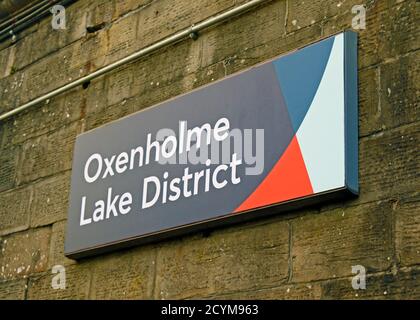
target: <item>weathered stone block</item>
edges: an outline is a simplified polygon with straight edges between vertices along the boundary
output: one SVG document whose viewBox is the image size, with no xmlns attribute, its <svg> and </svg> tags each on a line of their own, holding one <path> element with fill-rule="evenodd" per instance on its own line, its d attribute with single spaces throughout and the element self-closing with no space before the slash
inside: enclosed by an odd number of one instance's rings
<svg viewBox="0 0 420 320">
<path fill-rule="evenodd" d="M 155 296 L 160 299 L 175 298 L 173 299 L 199 297 L 232 292 L 239 290 L 261 289 L 285 283 L 288 277 L 289 241 L 289 230 L 286 222 L 278 222 L 265 225 L 249 226 L 242 229 L 221 230 L 207 238 L 188 237 L 183 240 L 164 244 L 158 251 Z"/>
<path fill-rule="evenodd" d="M 151 299 L 152 297 L 155 273 L 155 248 L 148 246 L 141 247 L 99 258 L 94 261 L 93 274 L 90 299 Z"/>
<path fill-rule="evenodd" d="M 15 189 L 9 192 L 0 193 L 0 236 L 24 230 L 29 227 L 29 206 L 31 199 L 31 188 L 27 188 Z"/>
<path fill-rule="evenodd" d="M 16 51 L 16 46 L 11 46 L 9 47 L 4 49 L 0 51 L 0 79 L 8 76 L 13 72 L 15 71 L 13 67 Z"/>
<path fill-rule="evenodd" d="M 168 90 L 179 81 L 180 81 L 189 74 L 196 72 L 200 69 L 201 57 L 200 51 L 202 47 L 200 38 L 196 41 L 187 41 L 179 43 L 155 54 L 146 59 L 133 63 L 132 67 L 134 76 L 130 96 L 141 95 L 147 95 L 153 91 L 160 91 L 164 87 Z M 187 87 L 183 92 L 187 91 Z"/>
<path fill-rule="evenodd" d="M 47 101 L 41 105 L 35 106 L 3 122 L 4 134 L 4 141 L 5 145 L 10 144 L 21 144 L 28 139 L 40 136 L 47 133 L 69 124 L 81 118 L 85 104 L 82 92 L 80 91 L 71 91 Z"/>
<path fill-rule="evenodd" d="M 370 69 L 359 70 L 358 77 L 359 84 L 358 88 L 359 114 L 359 136 L 363 137 L 372 133 L 382 130 L 382 123 L 381 108 L 379 100 L 379 84 L 380 72 L 379 68 L 368 68 Z"/>
<path fill-rule="evenodd" d="M 0 279 L 8 279 L 26 276 L 33 273 L 45 271 L 48 265 L 48 260 L 50 240 L 50 228 L 42 228 L 40 229 L 34 229 L 8 236 L 3 238 L 1 242 L 0 264 L 1 266 L 0 275 Z"/>
<path fill-rule="evenodd" d="M 90 1 L 88 14 L 87 19 L 87 27 L 97 26 L 103 24 L 111 22 L 115 11 L 114 1 L 104 0 L 98 0 L 91 2 Z"/>
<path fill-rule="evenodd" d="M 114 19 L 120 17 L 129 12 L 135 10 L 152 2 L 154 0 L 115 0 L 115 6 Z"/>
<path fill-rule="evenodd" d="M 75 300 L 86 299 L 88 298 L 91 275 L 91 270 L 89 264 L 80 264 L 72 266 L 67 266 L 65 269 L 66 285 L 66 289 L 54 289 L 52 286 L 52 280 L 58 274 L 52 274 L 51 271 L 36 275 L 30 277 L 28 285 L 28 291 L 27 295 L 28 299 L 33 300 L 56 299 L 54 300 Z"/>
<path fill-rule="evenodd" d="M 417 4 L 413 1 L 402 1 L 404 2 L 386 0 L 374 2 L 371 6 L 368 7 L 366 18 L 366 29 L 359 32 L 359 67 L 363 68 L 387 60 L 414 50 L 420 46 L 420 42 L 416 33 L 417 24 L 416 11 Z"/>
<path fill-rule="evenodd" d="M 25 295 L 26 287 L 27 280 L 23 279 L 19 279 L 21 280 L 0 281 L 0 300 L 21 300 L 25 299 Z"/>
<path fill-rule="evenodd" d="M 27 53 L 31 53 L 31 47 L 33 40 L 30 36 L 29 36 L 19 39 L 21 40 L 16 43 L 16 52 L 17 52 L 13 66 L 15 70 L 19 70 L 23 68 L 29 64 L 31 62 L 32 58 L 30 54 Z M 25 52 L 26 54 L 22 54 Z"/>
<path fill-rule="evenodd" d="M 88 90 L 86 106 L 87 104 L 86 128 L 89 130 L 98 126 L 120 118 L 134 112 L 145 108 L 180 94 L 184 93 L 193 88 L 194 83 L 190 77 L 199 65 L 199 55 L 188 55 L 191 51 L 190 47 L 199 48 L 195 42 L 185 42 L 172 47 L 172 51 L 163 51 L 150 57 L 146 60 L 135 62 L 130 67 L 112 74 L 105 78 L 106 82 L 102 80 L 92 83 Z M 103 95 L 103 91 L 108 91 L 107 95 Z M 173 63 L 174 60 L 181 63 Z"/>
<path fill-rule="evenodd" d="M 79 41 L 73 45 L 66 47 L 43 59 L 32 65 L 20 72 L 25 75 L 25 84 L 21 93 L 23 101 L 27 102 L 68 83 L 80 77 L 86 70 L 78 66 L 71 65 L 72 63 L 74 48 L 82 43 Z"/>
<path fill-rule="evenodd" d="M 164 1 L 154 1 L 148 6 L 139 11 L 139 19 L 137 35 L 137 40 L 142 42 L 142 47 L 149 45 L 167 36 L 201 21 L 233 6 L 236 2 L 232 0 L 204 0 L 199 2 L 192 0 L 173 0 L 170 6 Z"/>
<path fill-rule="evenodd" d="M 98 103 L 90 104 L 87 109 L 88 111 L 86 118 L 86 130 L 90 130 L 102 125 L 121 118 L 133 112 L 134 106 L 138 99 L 135 98 L 129 98 L 131 99 L 124 100 L 119 103 L 109 106 L 108 107 L 105 101 L 101 101 Z M 102 100 L 106 100 L 106 98 Z"/>
<path fill-rule="evenodd" d="M 17 70 L 20 70 L 26 67 L 30 64 L 38 61 L 54 52 L 60 48 L 67 46 L 73 42 L 85 36 L 86 32 L 86 18 L 88 6 L 86 1 L 78 1 L 73 4 L 66 7 L 66 22 L 65 29 L 53 29 L 52 24 L 52 15 L 40 21 L 35 32 L 29 34 L 17 42 L 17 47 L 16 62 L 13 67 Z"/>
<path fill-rule="evenodd" d="M 52 227 L 51 242 L 50 248 L 49 263 L 49 267 L 51 268 L 55 265 L 59 265 L 66 266 L 77 263 L 75 260 L 69 259 L 64 256 L 64 247 L 66 228 L 66 221 L 59 221 L 61 222 L 54 223 Z"/>
<path fill-rule="evenodd" d="M 351 283 L 352 279 L 351 278 L 339 280 L 334 280 L 322 283 L 322 299 L 388 299 L 392 300 L 409 299 L 418 300 L 420 297 L 420 272 L 417 267 L 412 269 L 402 270 L 396 273 L 389 273 L 374 275 L 368 275 L 366 279 L 366 290 L 354 290 Z"/>
<path fill-rule="evenodd" d="M 89 10 L 89 6 L 93 2 L 81 1 L 77 1 L 66 8 L 66 29 L 62 30 L 54 30 L 54 32 L 58 33 L 58 44 L 61 49 L 71 43 L 84 37 L 87 33 L 86 29 L 87 25 L 87 17 Z"/>
<path fill-rule="evenodd" d="M 420 69 L 415 62 L 419 59 L 419 54 L 416 52 L 372 68 L 367 68 L 359 70 L 359 113 L 360 135 L 362 137 L 379 131 L 411 123 L 419 118 L 419 101 L 418 97 L 420 78 Z"/>
<path fill-rule="evenodd" d="M 287 19 L 284 23 L 286 27 L 288 33 L 319 23 L 326 18 L 327 11 L 329 6 L 331 5 L 322 0 L 310 1 L 299 0 L 297 1 L 288 1 L 288 14 Z"/>
<path fill-rule="evenodd" d="M 35 32 L 29 34 L 18 42 L 17 43 L 16 61 L 13 67 L 17 70 L 20 70 L 35 62 L 37 62 L 58 50 L 67 46 L 73 42 L 80 39 L 86 35 L 86 17 L 88 9 L 88 5 L 86 1 L 78 1 L 70 6 L 66 7 L 66 29 L 53 29 L 51 24 L 52 20 L 52 15 L 40 21 Z"/>
<path fill-rule="evenodd" d="M 75 122 L 56 131 L 40 137 L 26 141 L 23 145 L 20 161 L 18 176 L 18 183 L 20 184 L 58 173 L 70 169 L 72 164 L 73 147 L 76 135 L 80 132 L 81 128 L 80 123 Z"/>
<path fill-rule="evenodd" d="M 94 79 L 86 90 L 86 104 L 85 117 L 88 117 L 90 113 L 94 112 L 96 110 L 102 109 L 107 103 L 107 95 L 102 93 L 106 90 L 106 77 L 102 77 L 104 78 Z"/>
<path fill-rule="evenodd" d="M 363 265 L 369 272 L 374 271 L 385 270 L 391 266 L 393 256 L 391 202 L 380 202 L 355 207 L 335 209 L 330 212 L 306 216 L 296 219 L 292 223 L 293 227 L 292 248 L 293 259 L 292 266 L 293 270 L 292 277 L 292 282 L 305 282 L 346 276 L 351 275 L 352 265 Z"/>
<path fill-rule="evenodd" d="M 418 149 L 420 133 L 420 122 L 414 124 L 402 127 L 398 129 L 382 132 L 370 137 L 362 138 L 359 143 L 359 164 L 360 198 L 354 201 L 359 203 L 373 201 L 390 197 L 397 197 L 411 191 L 418 189 L 419 182 L 420 160 L 420 154 L 417 149 Z"/>
<path fill-rule="evenodd" d="M 411 123 L 420 119 L 420 100 L 419 96 L 420 88 L 420 67 L 418 62 L 420 58 L 420 50 L 400 58 L 392 62 L 380 65 L 380 105 L 383 125 L 387 128 L 391 128 L 406 124 Z"/>
<path fill-rule="evenodd" d="M 70 173 L 66 171 L 66 173 L 54 176 L 51 178 L 47 179 L 35 184 L 33 187 L 34 192 L 33 196 L 33 200 L 31 204 L 31 227 L 37 227 L 51 224 L 64 219 L 67 217 L 68 204 L 70 185 Z"/>
<path fill-rule="evenodd" d="M 49 52 L 45 50 L 48 48 L 51 50 L 57 48 L 57 44 L 52 34 L 48 32 L 48 29 L 51 25 L 44 22 L 44 23 L 36 25 L 36 32 L 33 32 L 20 39 L 16 44 L 16 57 L 14 67 L 17 70 L 21 70 L 33 62 L 41 58 L 44 53 Z M 48 45 L 42 46 L 35 45 L 41 41 L 48 41 Z"/>
<path fill-rule="evenodd" d="M 218 295 L 210 297 L 212 299 L 220 299 L 261 300 L 299 300 L 297 299 L 311 300 L 320 299 L 322 294 L 321 289 L 320 283 L 316 282 L 315 283 L 299 284 L 292 283 L 278 287 L 253 291 L 239 292 L 234 293 L 222 296 L 218 296 Z"/>
<path fill-rule="evenodd" d="M 394 205 L 394 214 L 396 222 L 396 247 L 397 253 L 400 263 L 404 266 L 415 265 L 420 263 L 420 195 L 418 191 L 412 195 L 408 195 L 399 200 L 396 201 Z"/>
<path fill-rule="evenodd" d="M 412 52 L 420 48 L 420 42 L 418 24 L 419 3 L 416 1 L 395 1 L 387 0 L 388 4 L 380 14 L 380 28 L 378 45 L 378 55 L 383 60 L 387 60 L 388 58 L 395 57 Z M 381 6 L 381 1 L 376 4 Z"/>
<path fill-rule="evenodd" d="M 16 167 L 18 162 L 18 156 L 20 148 L 12 146 L 2 147 L 0 151 L 0 164 L 1 162 L 0 171 L 0 192 L 12 188 L 15 184 Z M 3 134 L 4 136 L 4 131 Z"/>
<path fill-rule="evenodd" d="M 143 45 L 142 41 L 136 41 L 136 33 L 138 21 L 138 14 L 132 14 L 112 24 L 108 31 L 109 46 L 107 54 L 107 58 L 105 63 L 108 64 L 129 55 L 129 54 L 134 52 L 137 49 L 145 45 Z"/>
<path fill-rule="evenodd" d="M 286 16 L 286 1 L 272 1 L 254 10 L 217 27 L 208 31 L 204 36 L 202 54 L 202 67 L 208 66 L 225 59 L 229 57 L 234 60 L 241 60 L 247 49 L 257 47 L 285 35 L 284 20 Z"/>
<path fill-rule="evenodd" d="M 107 33 L 103 31 L 91 34 L 89 34 L 85 37 L 68 47 L 72 51 L 68 56 L 70 69 L 78 70 L 78 78 L 103 66 L 104 66 L 108 44 Z"/>
<path fill-rule="evenodd" d="M 0 114 L 8 111 L 19 105 L 21 101 L 24 101 L 24 97 L 20 95 L 26 84 L 25 79 L 25 74 L 21 72 L 16 72 L 4 78 L 0 78 L 0 97 L 1 95 L 0 104 Z"/>
<path fill-rule="evenodd" d="M 133 81 L 134 73 L 134 69 L 131 67 L 127 67 L 115 73 L 110 74 L 107 78 L 107 90 L 106 88 L 107 96 L 107 106 L 110 106 L 125 99 L 130 97 L 131 90 L 131 86 Z"/>
</svg>

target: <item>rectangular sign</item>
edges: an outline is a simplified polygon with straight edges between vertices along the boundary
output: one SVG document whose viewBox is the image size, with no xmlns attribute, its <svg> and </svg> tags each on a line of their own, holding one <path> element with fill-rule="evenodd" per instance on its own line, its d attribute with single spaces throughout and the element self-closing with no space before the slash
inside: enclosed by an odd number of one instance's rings
<svg viewBox="0 0 420 320">
<path fill-rule="evenodd" d="M 340 196 L 358 193 L 357 41 L 356 32 L 345 32 L 216 82 L 78 136 L 75 143 L 68 222 L 65 243 L 65 255 L 76 259 L 86 256 L 201 229 L 267 215 Z"/>
</svg>

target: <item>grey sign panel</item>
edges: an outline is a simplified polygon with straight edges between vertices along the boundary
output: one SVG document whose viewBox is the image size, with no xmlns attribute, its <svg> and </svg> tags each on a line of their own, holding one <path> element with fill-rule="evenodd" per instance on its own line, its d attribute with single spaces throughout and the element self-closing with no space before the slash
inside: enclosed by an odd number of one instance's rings
<svg viewBox="0 0 420 320">
<path fill-rule="evenodd" d="M 354 33 L 347 32 L 327 39 L 286 56 L 281 57 L 147 109 L 78 136 L 75 143 L 65 253 L 68 257 L 77 258 L 180 234 L 190 231 L 256 217 L 347 193 L 357 193 L 357 88 L 356 37 Z"/>
</svg>

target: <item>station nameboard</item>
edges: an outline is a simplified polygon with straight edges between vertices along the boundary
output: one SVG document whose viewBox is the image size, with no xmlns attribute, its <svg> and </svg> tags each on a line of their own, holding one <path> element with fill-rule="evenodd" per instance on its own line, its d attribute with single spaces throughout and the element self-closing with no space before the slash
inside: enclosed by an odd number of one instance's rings
<svg viewBox="0 0 420 320">
<path fill-rule="evenodd" d="M 182 234 L 188 232 L 263 216 L 358 192 L 357 35 L 352 32 L 344 32 L 177 97 L 80 135 L 76 139 L 73 161 L 70 199 L 65 247 L 65 254 L 73 259 Z"/>
</svg>

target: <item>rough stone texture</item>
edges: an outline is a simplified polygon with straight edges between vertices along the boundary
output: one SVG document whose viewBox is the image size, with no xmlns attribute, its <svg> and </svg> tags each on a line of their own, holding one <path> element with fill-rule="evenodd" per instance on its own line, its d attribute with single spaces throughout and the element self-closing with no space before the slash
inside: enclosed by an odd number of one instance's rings
<svg viewBox="0 0 420 320">
<path fill-rule="evenodd" d="M 225 232 L 218 232 L 209 237 L 197 238 L 188 237 L 183 240 L 174 242 L 159 249 L 157 257 L 157 265 L 155 297 L 167 299 L 174 298 L 191 298 L 206 295 L 260 287 L 261 288 L 272 286 L 285 282 L 288 277 L 288 263 L 289 255 L 288 246 L 289 236 L 287 223 L 280 222 L 266 225 L 258 226 Z"/>
<path fill-rule="evenodd" d="M 351 265 L 363 265 L 370 273 L 390 268 L 392 257 L 392 223 L 390 218 L 391 202 L 379 202 L 355 207 L 335 209 L 329 212 L 305 216 L 293 222 L 292 239 L 292 254 L 293 260 L 292 265 L 293 271 L 292 278 L 293 282 L 306 282 L 346 276 L 351 275 Z"/>
<path fill-rule="evenodd" d="M 122 100 L 126 98 L 130 97 L 130 89 L 133 82 L 134 70 L 131 66 L 122 70 L 117 73 L 110 75 L 107 80 L 108 87 L 107 88 L 107 105 L 113 105 Z"/>
<path fill-rule="evenodd" d="M 384 129 L 384 125 L 382 121 L 381 107 L 379 103 L 379 93 L 375 92 L 379 86 L 379 77 L 380 71 L 378 67 L 374 68 L 370 68 L 362 70 L 358 73 L 359 81 L 359 135 L 362 137 L 366 136 Z"/>
<path fill-rule="evenodd" d="M 359 145 L 359 161 L 360 193 L 364 194 L 356 202 L 365 202 L 403 195 L 407 192 L 418 189 L 420 176 L 418 175 L 420 168 L 420 154 L 417 148 L 419 144 L 420 132 L 420 121 L 410 125 L 404 126 L 394 130 L 382 131 L 371 137 L 367 138 L 361 139 Z"/>
<path fill-rule="evenodd" d="M 419 61 L 419 52 L 417 51 L 411 54 L 388 62 L 376 67 L 365 69 L 359 72 L 359 90 L 360 96 L 359 100 L 360 116 L 360 135 L 365 136 L 385 129 L 392 128 L 415 122 L 419 117 L 420 68 L 414 60 Z M 373 94 L 376 88 L 377 92 Z"/>
<path fill-rule="evenodd" d="M 129 250 L 123 253 L 118 253 L 102 257 L 95 259 L 93 269 L 90 299 L 150 299 L 152 298 L 155 275 L 155 250 L 147 246 L 140 249 Z"/>
<path fill-rule="evenodd" d="M 25 299 L 26 286 L 27 280 L 25 279 L 19 279 L 21 280 L 1 281 L 0 282 L 0 300 L 21 300 Z"/>
<path fill-rule="evenodd" d="M 82 37 L 86 34 L 86 1 L 79 1 L 66 10 L 66 30 L 56 30 L 51 33 L 51 23 L 50 19 L 42 20 L 37 26 L 37 30 L 17 43 L 17 48 L 15 70 L 19 70 L 22 69 L 28 65 L 35 62 L 61 48 L 66 46 Z"/>
<path fill-rule="evenodd" d="M 66 219 L 66 212 L 68 208 L 68 201 L 70 185 L 70 175 L 68 172 L 61 175 L 56 175 L 51 178 L 47 179 L 35 184 L 34 187 L 33 200 L 31 206 L 31 227 L 35 227 L 49 225 L 55 222 Z"/>
<path fill-rule="evenodd" d="M 12 72 L 14 63 L 16 47 L 14 46 L 10 46 L 12 47 L 9 47 L 4 50 L 0 51 L 0 78 L 1 78 L 9 76 Z"/>
<path fill-rule="evenodd" d="M 420 263 L 420 216 L 419 212 L 420 202 L 420 195 L 417 191 L 415 194 L 403 198 L 399 201 L 396 201 L 394 205 L 394 214 L 396 221 L 396 245 L 398 257 L 402 266 L 417 265 Z"/>
<path fill-rule="evenodd" d="M 243 299 L 250 300 L 248 299 L 265 300 L 267 299 L 272 300 L 291 300 L 306 299 L 304 300 L 313 299 L 320 299 L 322 295 L 322 288 L 320 283 L 295 284 L 291 284 L 273 288 L 256 290 L 252 291 L 238 292 L 226 295 L 221 295 L 211 296 L 208 298 L 215 299 Z"/>
<path fill-rule="evenodd" d="M 109 42 L 109 46 L 107 54 L 107 63 L 120 59 L 125 56 L 129 53 L 133 52 L 135 48 L 141 46 L 141 45 L 138 41 L 136 45 L 136 31 L 138 23 L 138 15 L 131 15 L 126 18 L 115 22 L 109 29 L 108 34 Z"/>
<path fill-rule="evenodd" d="M 242 59 L 242 55 L 237 53 L 248 49 L 253 48 L 276 38 L 285 33 L 284 28 L 284 19 L 286 12 L 286 5 L 285 1 L 273 1 L 260 9 L 250 13 L 243 17 L 234 19 L 228 24 L 221 25 L 219 28 L 215 28 L 205 35 L 205 41 L 203 41 L 203 50 L 202 67 L 207 66 L 225 59 L 229 57 L 231 60 Z M 253 33 L 256 28 L 262 31 L 257 34 Z"/>
<path fill-rule="evenodd" d="M 29 226 L 29 207 L 31 199 L 32 193 L 31 188 L 24 188 L 3 193 L 0 193 L 0 236 L 19 231 L 27 229 Z"/>
<path fill-rule="evenodd" d="M 1 267 L 0 274 L 0 280 L 7 279 L 18 278 L 46 270 L 48 262 L 50 239 L 50 228 L 46 228 L 34 229 L 29 231 L 21 232 L 5 237 L 1 238 L 1 244 L 0 263 Z"/>
<path fill-rule="evenodd" d="M 119 17 L 125 14 L 144 6 L 149 4 L 154 0 L 116 0 L 115 2 L 115 6 L 114 17 Z"/>
<path fill-rule="evenodd" d="M 37 274 L 30 278 L 27 291 L 27 298 L 35 300 L 54 299 L 72 300 L 83 299 L 87 299 L 89 294 L 89 290 L 91 275 L 91 270 L 87 264 L 80 264 L 72 266 L 66 267 L 65 271 L 66 283 L 66 289 L 55 289 L 51 286 L 53 278 L 58 275 L 48 272 Z"/>
<path fill-rule="evenodd" d="M 282 299 L 286 300 L 290 299 L 294 300 L 299 299 L 337 299 L 338 296 L 341 299 L 389 299 L 393 300 L 398 299 L 407 299 L 418 300 L 420 296 L 420 281 L 419 268 L 415 267 L 401 270 L 393 273 L 389 272 L 368 276 L 366 280 L 366 290 L 354 290 L 352 287 L 352 278 L 346 278 L 301 284 L 293 284 L 267 289 L 237 293 L 226 295 L 208 297 L 210 298 L 223 299 Z"/>
<path fill-rule="evenodd" d="M 0 161 L 1 165 L 0 170 L 0 192 L 11 188 L 15 185 L 15 181 L 16 169 L 18 159 L 18 155 L 20 148 L 18 147 L 2 147 L 0 154 Z"/>
<path fill-rule="evenodd" d="M 56 265 L 60 265 L 65 266 L 70 265 L 76 263 L 76 260 L 69 259 L 64 256 L 64 247 L 66 227 L 66 221 L 61 221 L 53 224 L 52 228 L 51 237 L 49 257 L 49 269 Z"/>
<path fill-rule="evenodd" d="M 356 0 L 334 1 L 273 0 L 240 16 L 201 32 L 197 41 L 186 40 L 161 50 L 72 90 L 31 108 L 0 123 L 0 299 L 120 299 L 157 298 L 354 299 L 419 299 L 420 206 L 419 201 L 420 172 L 419 133 L 419 54 L 420 40 L 418 24 L 419 2 L 412 0 Z M 366 4 L 366 30 L 358 30 L 359 78 L 359 159 L 360 194 L 359 198 L 330 203 L 216 231 L 207 235 L 197 234 L 78 261 L 65 258 L 63 252 L 74 140 L 77 134 L 100 126 L 274 57 L 294 50 L 351 27 L 353 18 L 352 7 L 356 4 Z M 19 33 L 15 42 L 7 40 L 0 43 L 0 114 L 189 26 L 247 1 L 229 0 L 79 0 L 67 8 L 67 30 L 51 31 L 50 19 L 45 19 Z M 351 266 L 360 264 L 367 268 L 367 290 L 356 290 L 351 287 Z M 66 266 L 66 290 L 53 290 L 51 268 L 56 265 Z"/>
<path fill-rule="evenodd" d="M 124 16 L 110 24 L 113 19 L 115 10 L 114 1 L 82 1 L 67 10 L 71 19 L 70 24 L 77 27 L 68 30 L 67 35 L 63 35 L 63 30 L 50 30 L 50 20 L 44 20 L 39 23 L 37 30 L 28 36 L 28 44 L 24 45 L 25 38 L 21 41 L 23 47 L 19 51 L 27 53 L 23 58 L 17 57 L 17 68 L 28 67 L 19 70 L 14 74 L 0 80 L 0 87 L 5 88 L 3 91 L 4 97 L 0 102 L 0 111 L 9 110 L 21 103 L 31 100 L 68 82 L 115 60 L 177 31 L 233 6 L 236 2 L 232 0 L 209 0 L 199 2 L 190 0 L 180 0 L 168 7 L 164 1 L 154 1 L 148 6 L 142 7 L 131 14 Z M 99 31 L 87 34 L 82 30 L 85 25 L 89 27 L 99 26 Z M 17 89 L 22 87 L 19 99 L 15 98 Z M 137 24 L 136 20 L 140 18 L 138 31 L 132 26 Z M 32 58 L 27 62 L 27 54 Z M 90 13 L 84 18 L 86 10 Z M 45 43 L 43 47 L 36 44 Z M 42 47 L 41 54 L 37 51 Z"/>
<path fill-rule="evenodd" d="M 80 119 L 83 115 L 83 111 L 86 103 L 84 93 L 79 91 L 70 91 L 54 99 L 36 106 L 32 109 L 21 113 L 14 117 L 14 120 L 6 122 L 3 127 L 4 133 L 3 141 L 4 145 L 20 145 L 26 140 L 54 131 L 63 126 Z M 45 119 L 40 123 L 36 120 L 40 118 Z"/>
<path fill-rule="evenodd" d="M 376 1 L 372 0 L 362 1 L 352 0 L 350 1 L 341 1 L 338 3 L 355 4 L 359 5 L 364 3 L 366 7 L 366 29 L 359 30 L 359 67 L 364 68 L 369 67 L 392 60 L 402 55 L 416 51 L 420 47 L 419 32 L 417 27 L 418 13 L 418 2 L 413 0 L 390 0 Z M 342 5 L 337 15 L 329 19 L 323 19 L 321 23 L 326 34 L 335 33 L 346 28 L 352 28 L 352 20 L 354 16 L 350 10 L 342 10 Z M 321 0 L 313 1 L 325 3 Z"/>
<path fill-rule="evenodd" d="M 392 273 L 387 273 L 369 276 L 366 278 L 366 290 L 353 290 L 351 284 L 351 278 L 339 280 L 334 280 L 322 283 L 322 299 L 336 299 L 338 296 L 342 299 L 409 299 L 418 300 L 420 297 L 420 271 L 418 267 L 417 268 L 405 269 Z"/>
<path fill-rule="evenodd" d="M 80 132 L 80 123 L 73 123 L 68 126 L 64 127 L 59 130 L 46 135 L 41 136 L 37 138 L 26 141 L 22 146 L 22 151 L 20 159 L 20 170 L 17 179 L 18 183 L 21 184 L 38 179 L 39 178 L 53 175 L 69 169 L 71 169 L 73 148 L 76 135 Z"/>
<path fill-rule="evenodd" d="M 380 84 L 379 91 L 380 101 L 379 103 L 382 117 L 381 122 L 385 128 L 392 128 L 397 126 L 414 122 L 420 118 L 420 67 L 418 62 L 420 59 L 420 51 L 414 53 L 386 64 L 380 67 Z"/>
</svg>

